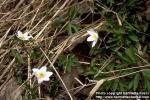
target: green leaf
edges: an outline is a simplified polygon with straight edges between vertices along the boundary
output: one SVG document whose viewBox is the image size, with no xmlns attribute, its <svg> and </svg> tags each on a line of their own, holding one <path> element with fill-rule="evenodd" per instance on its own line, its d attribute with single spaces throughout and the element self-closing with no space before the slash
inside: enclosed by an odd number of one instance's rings
<svg viewBox="0 0 150 100">
<path fill-rule="evenodd" d="M 107 43 L 114 43 L 120 40 L 116 38 L 112 38 L 108 40 Z"/>
<path fill-rule="evenodd" d="M 135 92 L 138 87 L 139 82 L 140 78 L 140 77 L 139 73 L 137 73 L 134 78 L 133 83 L 133 89 Z"/>
<path fill-rule="evenodd" d="M 111 5 L 109 6 L 111 6 L 115 3 L 114 0 L 107 0 L 107 3 Z"/>
<path fill-rule="evenodd" d="M 131 90 L 133 86 L 133 81 L 131 81 L 128 86 L 128 90 Z"/>
<path fill-rule="evenodd" d="M 65 71 L 70 72 L 71 72 L 71 68 L 76 64 L 77 64 L 77 60 L 75 56 L 76 55 L 70 54 L 66 55 L 68 56 L 64 55 L 60 56 L 58 60 L 60 60 L 58 62 L 58 66 L 63 68 Z"/>
<path fill-rule="evenodd" d="M 150 80 L 146 80 L 145 78 L 144 83 L 144 89 L 145 91 L 150 92 Z"/>
<path fill-rule="evenodd" d="M 125 53 L 117 52 L 118 57 L 122 59 L 124 61 L 131 64 L 136 63 L 136 56 L 134 50 L 134 48 L 129 48 L 125 50 Z"/>
<path fill-rule="evenodd" d="M 66 27 L 68 31 L 68 34 L 71 35 L 73 34 L 71 24 L 69 22 Z"/>
<path fill-rule="evenodd" d="M 70 23 L 68 23 L 66 27 L 67 31 L 68 29 L 68 34 L 71 35 L 74 33 L 78 32 L 79 28 L 80 29 L 78 25 Z"/>
<path fill-rule="evenodd" d="M 147 78 L 150 78 L 150 70 L 146 70 L 142 72 L 143 76 Z"/>
<path fill-rule="evenodd" d="M 136 42 L 140 42 L 139 41 L 138 37 L 134 34 L 130 34 L 132 35 L 129 35 L 129 37 L 132 41 Z"/>
<path fill-rule="evenodd" d="M 68 15 L 70 19 L 71 20 L 77 17 L 78 13 L 78 9 L 77 6 L 73 6 L 69 9 L 68 14 Z"/>
<path fill-rule="evenodd" d="M 119 91 L 125 91 L 125 88 L 123 83 L 121 82 L 118 83 L 119 87 Z"/>
<path fill-rule="evenodd" d="M 36 47 L 32 48 L 32 49 L 29 53 L 31 59 L 34 60 L 34 59 L 38 60 L 39 59 L 39 55 L 41 55 L 41 51 L 39 51 L 39 47 Z"/>
<path fill-rule="evenodd" d="M 119 52 L 117 52 L 117 54 L 119 57 L 120 58 L 125 61 L 129 63 L 131 63 L 131 60 L 125 55 Z"/>
<path fill-rule="evenodd" d="M 58 26 L 60 26 L 64 23 L 64 19 L 60 17 L 59 17 L 55 19 L 54 20 L 52 24 L 53 29 L 54 28 L 58 28 Z"/>
<path fill-rule="evenodd" d="M 133 63 L 136 63 L 136 57 L 135 53 L 134 48 L 129 48 L 125 50 L 125 54 L 130 58 Z"/>
<path fill-rule="evenodd" d="M 92 59 L 90 67 L 91 66 L 92 67 L 96 67 L 96 60 L 94 59 Z"/>
<path fill-rule="evenodd" d="M 24 64 L 25 63 L 20 54 L 16 49 L 13 49 L 11 50 L 13 55 L 20 64 Z"/>
<path fill-rule="evenodd" d="M 142 73 L 144 77 L 144 87 L 145 91 L 146 91 L 150 92 L 150 70 L 145 70 L 147 71 L 143 71 Z"/>
<path fill-rule="evenodd" d="M 117 78 L 116 80 L 114 80 L 112 88 L 114 92 L 115 91 L 116 91 L 118 87 L 119 80 Z"/>
<path fill-rule="evenodd" d="M 143 26 L 143 31 L 146 32 L 148 28 L 149 24 L 148 26 L 148 23 L 145 23 Z"/>
</svg>

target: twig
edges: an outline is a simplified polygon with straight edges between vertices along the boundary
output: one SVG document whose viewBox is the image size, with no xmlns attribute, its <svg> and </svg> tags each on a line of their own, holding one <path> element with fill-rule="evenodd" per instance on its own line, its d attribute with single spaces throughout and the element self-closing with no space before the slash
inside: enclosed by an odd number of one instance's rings
<svg viewBox="0 0 150 100">
<path fill-rule="evenodd" d="M 143 60 L 144 63 L 149 64 L 147 61 L 138 54 L 135 54 L 142 60 Z"/>
<path fill-rule="evenodd" d="M 118 72 L 119 71 L 123 71 L 131 69 L 135 69 L 142 68 L 150 66 L 150 64 L 148 65 L 147 65 L 135 67 L 128 68 L 117 70 L 105 72 L 99 72 L 105 74 Z"/>
<path fill-rule="evenodd" d="M 94 77 L 95 78 L 101 73 L 99 72 L 103 72 L 102 71 L 112 60 L 112 55 L 107 59 L 109 60 L 106 60 L 102 67 L 101 67 L 97 73 Z"/>
<path fill-rule="evenodd" d="M 84 86 L 84 85 L 79 79 L 75 77 L 75 80 L 83 86 Z"/>
<path fill-rule="evenodd" d="M 40 99 L 41 97 L 41 92 L 40 83 L 38 86 L 38 93 Z"/>
<path fill-rule="evenodd" d="M 120 78 L 134 74 L 140 72 L 147 70 L 150 70 L 150 69 L 144 69 L 142 70 L 136 71 L 131 73 L 119 76 L 115 76 L 107 78 L 105 79 L 108 81 L 109 81 Z"/>
<path fill-rule="evenodd" d="M 94 94 L 99 88 L 106 80 L 104 79 L 100 79 L 102 80 L 97 81 L 96 85 L 94 87 L 90 92 L 88 98 L 85 100 L 90 100 L 91 98 Z"/>
<path fill-rule="evenodd" d="M 90 65 L 92 63 L 81 61 L 78 62 L 81 64 Z M 97 64 L 95 65 L 100 66 L 102 64 Z"/>
<path fill-rule="evenodd" d="M 31 76 L 31 70 L 30 59 L 30 55 L 28 53 L 28 76 L 30 88 L 32 83 L 30 82 L 32 82 L 30 78 Z"/>
</svg>

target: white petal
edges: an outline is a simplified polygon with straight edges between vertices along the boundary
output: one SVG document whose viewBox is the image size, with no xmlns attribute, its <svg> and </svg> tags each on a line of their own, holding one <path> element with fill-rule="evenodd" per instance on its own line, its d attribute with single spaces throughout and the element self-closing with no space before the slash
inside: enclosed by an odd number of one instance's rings
<svg viewBox="0 0 150 100">
<path fill-rule="evenodd" d="M 41 70 L 39 71 L 46 72 L 47 69 L 46 66 L 44 66 L 39 69 Z"/>
<path fill-rule="evenodd" d="M 18 36 L 22 36 L 24 34 L 20 31 L 17 31 L 16 34 Z"/>
<path fill-rule="evenodd" d="M 87 39 L 87 41 L 93 41 L 95 40 L 91 37 L 93 36 L 89 36 Z"/>
<path fill-rule="evenodd" d="M 46 77 L 50 77 L 53 73 L 54 72 L 46 72 Z"/>
<path fill-rule="evenodd" d="M 49 81 L 49 77 L 46 77 L 42 80 L 46 81 Z"/>
<path fill-rule="evenodd" d="M 95 29 L 91 29 L 86 32 L 90 35 L 92 35 L 94 33 L 98 33 L 95 31 L 93 30 Z"/>
<path fill-rule="evenodd" d="M 35 73 L 39 71 L 39 69 L 38 68 L 34 68 L 32 69 L 33 73 Z"/>
<path fill-rule="evenodd" d="M 24 35 L 24 36 L 28 36 L 29 32 L 25 32 Z"/>
<path fill-rule="evenodd" d="M 33 38 L 32 36 L 28 36 L 28 39 Z"/>
<path fill-rule="evenodd" d="M 43 82 L 44 81 L 43 78 L 39 78 L 37 79 L 39 84 Z"/>
<path fill-rule="evenodd" d="M 24 35 L 21 31 L 17 31 L 16 34 L 17 37 L 22 40 L 29 40 L 29 39 L 34 37 L 30 36 L 29 37 L 29 32 L 25 32 Z"/>
<path fill-rule="evenodd" d="M 21 40 L 28 40 L 28 38 L 23 35 L 25 34 L 17 34 L 19 35 L 15 35 Z"/>
<path fill-rule="evenodd" d="M 49 77 L 54 73 L 51 72 L 46 72 L 44 80 L 47 81 L 49 81 Z"/>
<path fill-rule="evenodd" d="M 29 40 L 29 38 L 24 36 L 24 39 L 21 40 Z"/>
<path fill-rule="evenodd" d="M 96 45 L 97 41 L 93 41 L 92 43 L 92 47 L 94 47 Z"/>
</svg>

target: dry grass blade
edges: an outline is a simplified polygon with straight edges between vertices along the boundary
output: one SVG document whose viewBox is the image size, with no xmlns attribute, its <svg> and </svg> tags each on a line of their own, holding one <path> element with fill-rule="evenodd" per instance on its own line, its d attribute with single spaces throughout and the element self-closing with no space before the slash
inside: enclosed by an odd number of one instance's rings
<svg viewBox="0 0 150 100">
<path fill-rule="evenodd" d="M 3 72 L 1 76 L 0 77 L 0 81 L 4 76 L 10 69 L 15 61 L 15 58 L 13 58 L 13 59 L 7 67 Z"/>
<path fill-rule="evenodd" d="M 88 98 L 85 100 L 90 100 L 91 98 L 94 94 L 99 88 L 106 80 L 104 79 L 100 79 L 102 80 L 97 81 L 96 85 L 94 87 L 90 92 Z"/>
<path fill-rule="evenodd" d="M 7 36 L 11 28 L 11 26 L 7 31 L 5 35 L 0 39 L 0 49 L 2 47 L 3 43 Z"/>
<path fill-rule="evenodd" d="M 66 5 L 69 1 L 70 0 L 66 0 L 63 5 L 58 9 L 60 10 L 57 10 L 57 11 L 53 16 L 46 24 L 42 30 L 33 38 L 36 40 L 37 40 L 42 33 L 47 27 L 48 25 L 52 23 L 53 20 L 60 12 Z"/>
<path fill-rule="evenodd" d="M 31 73 L 31 63 L 30 65 L 31 61 L 29 54 L 28 57 L 28 76 L 30 88 L 32 83 L 32 82 L 30 78 L 32 76 Z"/>
</svg>

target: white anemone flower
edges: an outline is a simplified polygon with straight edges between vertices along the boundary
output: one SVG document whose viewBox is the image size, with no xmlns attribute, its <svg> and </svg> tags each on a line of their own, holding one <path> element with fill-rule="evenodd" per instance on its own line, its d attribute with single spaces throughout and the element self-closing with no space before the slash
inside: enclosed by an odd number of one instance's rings
<svg viewBox="0 0 150 100">
<path fill-rule="evenodd" d="M 33 38 L 31 35 L 30 36 L 28 31 L 24 33 L 20 32 L 22 31 L 18 31 L 17 30 L 16 35 L 20 40 L 30 40 L 28 39 Z"/>
<path fill-rule="evenodd" d="M 87 41 L 92 41 L 92 47 L 94 47 L 98 40 L 98 36 L 99 37 L 97 32 L 92 29 L 91 29 L 87 31 L 87 34 L 90 35 L 87 39 Z"/>
<path fill-rule="evenodd" d="M 40 69 L 38 68 L 34 68 L 32 69 L 33 73 L 33 76 L 34 74 L 37 78 L 39 84 L 43 82 L 44 81 L 49 81 L 49 77 L 54 73 L 47 71 L 47 70 L 46 66 L 41 67 Z"/>
</svg>

